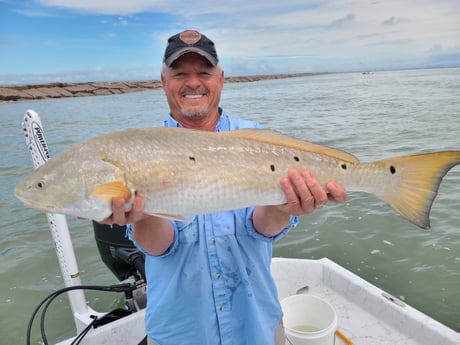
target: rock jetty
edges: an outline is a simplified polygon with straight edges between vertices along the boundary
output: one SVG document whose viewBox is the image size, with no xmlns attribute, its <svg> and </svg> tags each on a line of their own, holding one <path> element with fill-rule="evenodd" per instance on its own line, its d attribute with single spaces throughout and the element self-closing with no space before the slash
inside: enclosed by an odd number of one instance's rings
<svg viewBox="0 0 460 345">
<path fill-rule="evenodd" d="M 60 83 L 36 84 L 20 85 L 0 85 L 0 101 L 11 101 L 32 100 L 52 98 L 77 97 L 92 96 L 108 95 L 142 91 L 161 88 L 161 83 L 158 79 L 148 81 L 110 82 Z M 251 82 L 269 79 L 276 79 L 298 77 L 317 75 L 317 73 L 301 73 L 297 74 L 287 74 L 263 75 L 236 77 L 227 77 L 225 82 Z"/>
</svg>

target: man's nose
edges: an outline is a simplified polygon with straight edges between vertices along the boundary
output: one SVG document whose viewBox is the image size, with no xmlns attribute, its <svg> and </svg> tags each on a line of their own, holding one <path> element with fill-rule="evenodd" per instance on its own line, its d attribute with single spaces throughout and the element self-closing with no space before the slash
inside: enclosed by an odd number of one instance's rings
<svg viewBox="0 0 460 345">
<path fill-rule="evenodd" d="M 186 85 L 193 88 L 199 87 L 202 85 L 202 81 L 199 75 L 197 74 L 190 74 L 187 79 L 186 81 Z"/>
</svg>

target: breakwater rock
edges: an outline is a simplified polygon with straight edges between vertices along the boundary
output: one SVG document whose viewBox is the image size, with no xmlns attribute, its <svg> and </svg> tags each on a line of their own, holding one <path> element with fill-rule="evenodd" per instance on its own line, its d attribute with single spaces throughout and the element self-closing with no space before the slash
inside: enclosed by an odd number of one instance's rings
<svg viewBox="0 0 460 345">
<path fill-rule="evenodd" d="M 20 85 L 12 85 L 0 86 L 0 101 L 8 101 L 31 100 L 51 98 L 76 97 L 91 96 L 118 94 L 161 88 L 161 81 L 138 81 L 136 82 L 96 82 L 74 83 L 56 83 L 42 84 Z"/>
<path fill-rule="evenodd" d="M 161 83 L 158 79 L 148 81 L 110 82 L 59 83 L 16 85 L 0 85 L 0 101 L 11 101 L 32 100 L 52 98 L 75 97 L 94 96 L 118 94 L 142 91 L 161 88 Z M 319 73 L 301 73 L 297 74 L 284 74 L 231 77 L 224 78 L 226 82 L 251 82 L 269 79 L 276 79 L 316 75 Z"/>
</svg>

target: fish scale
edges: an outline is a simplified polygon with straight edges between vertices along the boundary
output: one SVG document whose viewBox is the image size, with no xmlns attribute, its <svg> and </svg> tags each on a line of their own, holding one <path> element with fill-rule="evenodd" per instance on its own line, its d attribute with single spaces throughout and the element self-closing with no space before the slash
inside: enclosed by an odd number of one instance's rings
<svg viewBox="0 0 460 345">
<path fill-rule="evenodd" d="M 111 203 L 114 198 L 132 199 L 135 192 L 145 195 L 145 212 L 156 216 L 186 220 L 183 216 L 211 213 L 257 205 L 274 205 L 286 203 L 280 184 L 281 178 L 287 175 L 289 168 L 307 169 L 313 171 L 324 188 L 327 182 L 333 180 L 339 183 L 349 192 L 357 191 L 371 193 L 385 202 L 416 225 L 425 228 L 429 227 L 429 213 L 443 176 L 454 166 L 460 163 L 460 151 L 448 151 L 383 159 L 375 162 L 363 163 L 349 153 L 286 136 L 269 130 L 249 129 L 218 133 L 178 128 L 151 127 L 126 130 L 107 134 L 89 139 L 74 146 L 49 161 L 16 187 L 15 193 L 26 205 L 46 212 L 61 213 L 100 221 L 111 215 Z"/>
<path fill-rule="evenodd" d="M 316 160 L 315 165 L 321 171 L 325 171 L 328 166 L 337 165 L 332 158 L 247 140 L 239 140 L 235 145 L 235 138 L 227 137 L 216 143 L 213 136 L 195 134 L 189 141 L 170 140 L 169 135 L 164 141 L 161 135 L 151 139 L 150 144 L 142 148 L 149 152 L 159 152 L 162 145 L 166 142 L 170 150 L 162 150 L 169 163 L 158 163 L 155 167 L 149 166 L 144 169 L 145 173 L 140 180 L 127 180 L 127 186 L 147 196 L 148 200 L 146 210 L 150 213 L 167 213 L 174 209 L 176 214 L 203 214 L 203 205 L 206 205 L 206 212 L 211 213 L 233 208 L 233 209 L 262 204 L 273 205 L 285 203 L 285 197 L 278 184 L 290 167 L 307 168 Z M 132 163 L 124 167 L 130 176 L 138 175 L 132 170 L 136 165 Z M 125 143 L 135 148 L 140 146 L 134 141 Z M 145 142 L 141 137 L 136 139 Z M 151 183 L 154 179 L 158 183 Z M 149 198 L 152 194 L 156 198 Z"/>
</svg>

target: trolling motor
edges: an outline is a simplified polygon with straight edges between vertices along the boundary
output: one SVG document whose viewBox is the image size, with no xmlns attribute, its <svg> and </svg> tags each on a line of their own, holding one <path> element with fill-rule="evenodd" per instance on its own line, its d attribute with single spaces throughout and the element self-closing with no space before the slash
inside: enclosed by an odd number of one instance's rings
<svg viewBox="0 0 460 345">
<path fill-rule="evenodd" d="M 112 227 L 94 223 L 95 236 L 100 255 L 106 265 L 122 283 L 109 286 L 81 285 L 80 275 L 66 219 L 64 215 L 47 213 L 47 217 L 63 279 L 65 284 L 65 288 L 55 291 L 43 300 L 32 313 L 27 330 L 26 343 L 31 345 L 31 335 L 34 319 L 42 308 L 40 326 L 43 344 L 48 345 L 45 329 L 45 315 L 51 302 L 63 293 L 67 293 L 77 332 L 72 344 L 78 344 L 87 334 L 90 330 L 124 317 L 145 308 L 146 304 L 146 284 L 144 264 L 144 255 L 136 249 L 134 245 L 125 237 L 125 227 Z M 23 128 L 27 146 L 31 156 L 34 168 L 38 168 L 48 160 L 50 156 L 39 114 L 32 110 L 28 110 L 24 116 Z M 117 309 L 108 313 L 98 313 L 87 305 L 83 290 L 90 290 L 120 292 L 124 292 L 126 309 Z M 145 337 L 140 344 L 146 344 Z"/>
</svg>

